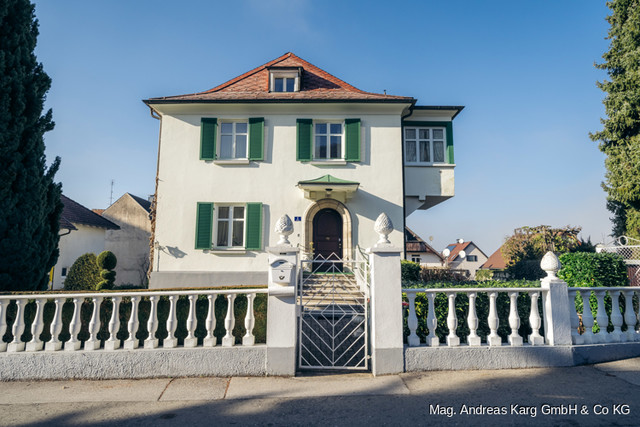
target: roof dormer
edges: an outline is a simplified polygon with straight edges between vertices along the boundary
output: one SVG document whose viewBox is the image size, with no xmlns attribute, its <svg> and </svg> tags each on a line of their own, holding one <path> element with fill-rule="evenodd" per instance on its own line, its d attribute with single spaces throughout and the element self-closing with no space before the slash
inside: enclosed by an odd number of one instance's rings
<svg viewBox="0 0 640 427">
<path fill-rule="evenodd" d="M 279 67 L 275 66 L 266 68 L 269 70 L 269 92 L 300 92 L 301 83 L 302 67 Z"/>
</svg>

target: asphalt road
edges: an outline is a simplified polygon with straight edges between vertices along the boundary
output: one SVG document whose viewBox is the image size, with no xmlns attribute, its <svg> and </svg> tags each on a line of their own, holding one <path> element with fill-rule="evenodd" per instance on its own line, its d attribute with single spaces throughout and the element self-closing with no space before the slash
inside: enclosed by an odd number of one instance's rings
<svg viewBox="0 0 640 427">
<path fill-rule="evenodd" d="M 279 425 L 366 426 L 383 425 L 552 425 L 566 426 L 613 425 L 640 426 L 640 358 L 589 366 L 488 371 L 441 371 L 374 377 L 369 374 L 309 375 L 292 378 L 245 378 L 168 378 L 137 380 L 0 382 L 0 425 L 99 425 L 104 426 Z"/>
</svg>

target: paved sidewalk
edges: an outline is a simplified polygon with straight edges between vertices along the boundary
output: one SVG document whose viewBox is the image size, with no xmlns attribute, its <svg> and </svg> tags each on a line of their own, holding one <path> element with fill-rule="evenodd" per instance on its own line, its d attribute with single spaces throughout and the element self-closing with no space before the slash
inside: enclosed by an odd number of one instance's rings
<svg viewBox="0 0 640 427">
<path fill-rule="evenodd" d="M 376 377 L 366 374 L 312 375 L 289 378 L 272 377 L 190 378 L 135 380 L 0 382 L 0 425 L 147 425 L 152 426 L 175 425 L 366 425 L 485 425 L 489 423 L 499 425 L 640 425 L 640 358 L 581 367 L 483 371 L 426 372 Z"/>
</svg>

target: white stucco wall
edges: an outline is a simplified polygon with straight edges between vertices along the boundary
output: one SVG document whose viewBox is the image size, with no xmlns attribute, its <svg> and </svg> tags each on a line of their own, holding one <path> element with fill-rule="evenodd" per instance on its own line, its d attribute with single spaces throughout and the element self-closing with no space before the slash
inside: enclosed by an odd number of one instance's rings
<svg viewBox="0 0 640 427">
<path fill-rule="evenodd" d="M 106 218 L 120 226 L 120 230 L 107 230 L 106 235 L 105 249 L 113 252 L 117 256 L 116 277 L 115 285 L 130 284 L 140 286 L 145 284 L 149 261 L 149 242 L 151 234 L 151 225 L 148 212 L 126 193 L 101 214 Z"/>
<path fill-rule="evenodd" d="M 263 202 L 263 247 L 274 245 L 279 237 L 272 232 L 275 221 L 283 214 L 302 217 L 302 221 L 294 223 L 295 232 L 290 238 L 291 244 L 303 247 L 304 213 L 312 203 L 296 185 L 299 181 L 314 179 L 327 174 L 342 179 L 359 182 L 360 186 L 353 198 L 345 203 L 351 214 L 353 230 L 353 246 L 369 247 L 379 239 L 373 228 L 377 215 L 386 211 L 396 228 L 389 237 L 393 245 L 403 247 L 403 215 L 401 131 L 401 105 L 376 106 L 355 104 L 343 105 L 265 105 L 255 104 L 241 106 L 231 105 L 187 106 L 176 112 L 184 113 L 186 108 L 195 110 L 189 114 L 178 114 L 169 107 L 164 107 L 159 158 L 156 240 L 163 249 L 154 256 L 154 271 L 211 271 L 264 272 L 267 266 L 267 254 L 263 251 L 250 251 L 238 254 L 207 253 L 194 249 L 196 207 L 198 202 L 230 203 Z M 201 117 L 215 117 L 219 120 L 258 117 L 265 117 L 264 161 L 243 165 L 225 165 L 199 160 Z M 316 165 L 296 161 L 296 121 L 299 117 L 326 120 L 342 120 L 346 118 L 361 118 L 361 162 L 350 162 L 344 165 Z"/>
<path fill-rule="evenodd" d="M 420 261 L 419 261 L 422 266 L 431 267 L 440 267 L 444 264 L 441 259 L 437 256 L 431 253 L 425 253 L 421 252 L 417 253 L 413 253 L 409 252 L 406 256 L 406 260 L 412 261 L 415 256 L 420 256 Z"/>
<path fill-rule="evenodd" d="M 66 235 L 60 237 L 59 247 L 60 253 L 58 261 L 54 268 L 53 279 L 53 289 L 61 289 L 63 286 L 63 278 L 61 275 L 64 267 L 68 270 L 76 259 L 82 255 L 90 252 L 97 255 L 101 252 L 105 250 L 105 229 L 77 224 L 73 224 L 77 229 Z"/>
</svg>

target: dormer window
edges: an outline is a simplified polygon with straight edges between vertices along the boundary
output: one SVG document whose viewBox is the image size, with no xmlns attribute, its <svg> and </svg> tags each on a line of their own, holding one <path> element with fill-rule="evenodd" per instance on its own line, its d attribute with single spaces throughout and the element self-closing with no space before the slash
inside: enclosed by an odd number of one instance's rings
<svg viewBox="0 0 640 427">
<path fill-rule="evenodd" d="M 270 92 L 296 92 L 300 91 L 301 71 L 303 70 L 299 67 L 273 67 L 269 69 L 270 73 L 270 80 L 269 84 L 270 88 Z"/>
</svg>

